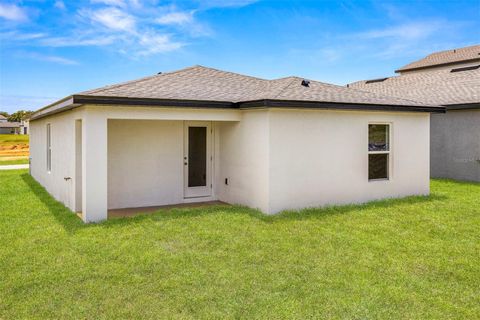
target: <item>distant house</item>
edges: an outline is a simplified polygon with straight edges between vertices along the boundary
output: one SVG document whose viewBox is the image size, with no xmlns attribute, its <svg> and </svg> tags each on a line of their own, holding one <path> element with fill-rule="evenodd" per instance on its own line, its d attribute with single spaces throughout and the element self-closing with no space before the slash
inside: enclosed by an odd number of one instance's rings
<svg viewBox="0 0 480 320">
<path fill-rule="evenodd" d="M 349 85 L 350 87 L 375 93 L 419 101 L 430 104 L 445 106 L 447 110 L 446 114 L 434 114 L 431 118 L 431 142 L 430 146 L 431 160 L 431 176 L 436 177 L 475 181 L 480 181 L 480 45 L 432 53 L 424 58 L 409 64 L 397 70 L 399 76 L 355 82 Z"/>
<path fill-rule="evenodd" d="M 20 124 L 19 122 L 8 122 L 6 117 L 2 115 L 0 115 L 0 134 L 17 134 L 21 133 Z"/>
<path fill-rule="evenodd" d="M 376 199 L 429 194 L 429 132 L 430 112 L 445 112 L 443 107 L 358 90 L 295 77 L 267 80 L 200 66 L 188 68 L 71 95 L 34 113 L 30 122 L 31 175 L 53 195 L 74 211 L 79 212 L 85 222 L 107 220 L 109 209 L 134 208 L 216 200 L 258 208 L 265 213 L 272 214 L 285 210 L 336 204 L 359 203 Z"/>
</svg>

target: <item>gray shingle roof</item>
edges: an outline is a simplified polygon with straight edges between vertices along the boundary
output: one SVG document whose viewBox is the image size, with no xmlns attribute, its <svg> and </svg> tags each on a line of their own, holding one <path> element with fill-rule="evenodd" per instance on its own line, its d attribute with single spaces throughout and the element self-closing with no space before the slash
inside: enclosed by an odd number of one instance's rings
<svg viewBox="0 0 480 320">
<path fill-rule="evenodd" d="M 136 80 L 82 92 L 77 95 L 88 96 L 138 98 L 215 101 L 242 102 L 268 99 L 269 100 L 344 103 L 403 106 L 431 106 L 425 103 L 397 97 L 390 97 L 377 93 L 350 88 L 314 81 L 310 81 L 309 87 L 301 86 L 302 78 L 290 77 L 272 80 L 267 80 L 200 66 L 195 66 L 172 72 L 164 73 Z"/>
<path fill-rule="evenodd" d="M 0 128 L 15 128 L 20 127 L 20 123 L 18 122 L 0 122 Z"/>
<path fill-rule="evenodd" d="M 353 88 L 372 92 L 380 94 L 405 98 L 424 102 L 429 104 L 440 105 L 468 104 L 475 103 L 480 103 L 480 67 L 479 69 L 456 72 L 451 72 L 451 69 L 434 70 L 426 72 L 412 73 L 392 77 L 380 82 L 366 83 L 366 81 L 359 81 L 348 85 Z"/>
<path fill-rule="evenodd" d="M 480 45 L 472 46 L 461 48 L 437 52 L 431 54 L 417 61 L 415 61 L 404 66 L 395 71 L 400 72 L 415 69 L 430 67 L 438 65 L 448 64 L 453 63 L 465 61 L 473 61 L 477 60 L 480 61 Z"/>
</svg>

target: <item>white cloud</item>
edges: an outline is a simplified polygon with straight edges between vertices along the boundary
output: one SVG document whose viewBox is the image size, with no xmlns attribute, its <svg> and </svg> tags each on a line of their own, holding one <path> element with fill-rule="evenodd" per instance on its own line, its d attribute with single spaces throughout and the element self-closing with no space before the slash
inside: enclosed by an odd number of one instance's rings
<svg viewBox="0 0 480 320">
<path fill-rule="evenodd" d="M 179 49 L 185 45 L 180 42 L 172 41 L 169 35 L 153 33 L 146 33 L 139 36 L 139 44 L 141 48 L 138 52 L 139 55 L 144 56 L 153 54 L 162 53 L 173 51 Z"/>
<path fill-rule="evenodd" d="M 56 37 L 46 38 L 41 41 L 41 44 L 45 46 L 56 47 L 64 47 L 87 46 L 103 46 L 112 44 L 116 38 L 112 36 L 101 36 L 99 37 L 86 38 L 72 37 Z"/>
<path fill-rule="evenodd" d="M 136 22 L 134 17 L 123 11 L 112 7 L 102 9 L 91 12 L 91 19 L 94 21 L 99 23 L 108 28 L 113 30 L 133 32 L 134 31 Z"/>
<path fill-rule="evenodd" d="M 126 5 L 124 1 L 122 0 L 91 0 L 92 3 L 102 4 L 110 6 L 125 7 Z"/>
<path fill-rule="evenodd" d="M 436 21 L 424 21 L 420 22 L 416 22 L 408 23 L 382 29 L 373 30 L 358 34 L 361 37 L 367 39 L 391 38 L 408 39 L 408 40 L 419 39 L 427 37 L 431 35 L 437 31 L 442 28 L 442 24 Z"/>
<path fill-rule="evenodd" d="M 33 55 L 32 58 L 43 61 L 51 62 L 66 65 L 77 65 L 78 63 L 77 61 L 62 57 L 58 56 L 48 55 Z"/>
<path fill-rule="evenodd" d="M 167 25 L 183 25 L 187 24 L 192 23 L 193 19 L 193 12 L 172 12 L 166 14 L 155 20 L 157 23 Z"/>
<path fill-rule="evenodd" d="M 66 10 L 66 8 L 65 3 L 61 0 L 57 0 L 56 2 L 55 0 L 54 7 L 60 10 Z"/>
<path fill-rule="evenodd" d="M 199 1 L 203 7 L 210 8 L 217 7 L 221 8 L 230 7 L 241 7 L 246 6 L 259 1 L 260 0 L 201 0 L 203 1 Z"/>
<path fill-rule="evenodd" d="M 20 33 L 16 31 L 8 31 L 10 32 L 6 32 L 0 33 L 0 39 L 4 40 L 5 41 L 18 41 L 33 40 L 42 38 L 48 35 L 44 33 Z"/>
<path fill-rule="evenodd" d="M 4 4 L 0 3 L 0 17 L 1 17 L 7 20 L 15 21 L 19 22 L 28 20 L 27 14 L 26 14 L 25 10 L 16 5 L 12 4 Z"/>
</svg>

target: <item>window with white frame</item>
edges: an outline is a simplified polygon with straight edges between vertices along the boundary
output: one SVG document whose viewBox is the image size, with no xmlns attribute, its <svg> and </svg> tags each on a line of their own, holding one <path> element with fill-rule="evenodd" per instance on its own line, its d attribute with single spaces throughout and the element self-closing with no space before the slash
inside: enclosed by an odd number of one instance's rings
<svg viewBox="0 0 480 320">
<path fill-rule="evenodd" d="M 51 128 L 50 124 L 47 124 L 46 131 L 46 144 L 47 148 L 46 153 L 46 157 L 47 171 L 50 172 L 51 172 Z"/>
<path fill-rule="evenodd" d="M 382 124 L 369 124 L 368 133 L 368 176 L 369 180 L 388 180 L 390 177 L 391 148 L 390 143 L 390 124 Z"/>
</svg>

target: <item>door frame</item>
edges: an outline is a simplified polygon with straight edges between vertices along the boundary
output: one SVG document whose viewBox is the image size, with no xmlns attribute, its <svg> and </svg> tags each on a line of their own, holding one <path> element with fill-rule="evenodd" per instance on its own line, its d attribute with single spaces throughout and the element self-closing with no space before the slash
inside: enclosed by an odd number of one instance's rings
<svg viewBox="0 0 480 320">
<path fill-rule="evenodd" d="M 183 161 L 184 173 L 184 199 L 201 198 L 208 198 L 213 196 L 213 125 L 211 121 L 184 121 L 184 149 L 182 163 Z M 206 165 L 206 186 L 196 187 L 188 187 L 188 170 L 189 166 L 188 161 L 189 133 L 189 127 L 206 127 Z"/>
</svg>

